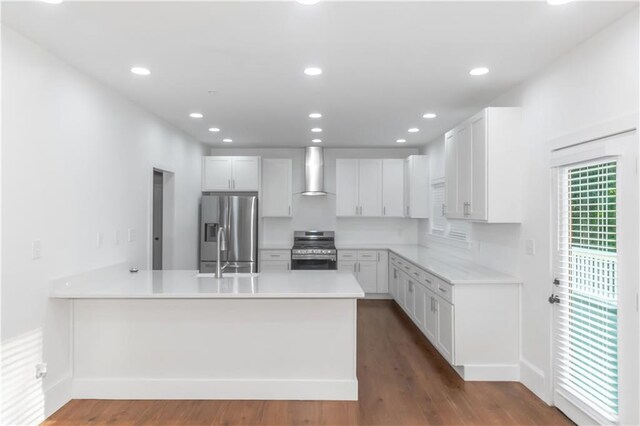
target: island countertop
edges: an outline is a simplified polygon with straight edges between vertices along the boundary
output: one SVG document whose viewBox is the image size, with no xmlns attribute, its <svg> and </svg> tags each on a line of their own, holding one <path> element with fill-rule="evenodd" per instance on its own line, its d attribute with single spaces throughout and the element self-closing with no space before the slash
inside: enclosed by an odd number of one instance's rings
<svg viewBox="0 0 640 426">
<path fill-rule="evenodd" d="M 364 292 L 351 272 L 323 271 L 307 271 L 267 272 L 254 275 L 246 274 L 227 274 L 221 279 L 216 279 L 210 274 L 201 274 L 196 270 L 170 270 L 156 271 L 142 270 L 136 273 L 130 273 L 122 264 L 52 281 L 50 297 L 66 299 L 250 299 L 311 299 L 364 298 Z"/>
</svg>

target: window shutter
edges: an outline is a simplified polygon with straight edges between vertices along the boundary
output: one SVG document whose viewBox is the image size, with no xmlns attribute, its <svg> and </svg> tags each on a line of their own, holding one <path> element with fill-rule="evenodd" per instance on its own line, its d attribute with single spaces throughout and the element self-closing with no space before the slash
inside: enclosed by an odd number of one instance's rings
<svg viewBox="0 0 640 426">
<path fill-rule="evenodd" d="M 443 214 L 443 207 L 445 203 L 445 185 L 443 181 L 442 183 L 434 184 L 432 187 L 432 204 L 433 208 L 432 217 L 432 233 L 440 235 L 445 235 L 447 222 L 446 218 Z"/>
</svg>

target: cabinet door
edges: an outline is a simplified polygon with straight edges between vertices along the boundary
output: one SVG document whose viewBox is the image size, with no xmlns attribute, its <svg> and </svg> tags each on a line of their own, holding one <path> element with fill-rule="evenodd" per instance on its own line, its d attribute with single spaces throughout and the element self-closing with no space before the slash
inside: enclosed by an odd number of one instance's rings
<svg viewBox="0 0 640 426">
<path fill-rule="evenodd" d="M 382 160 L 378 159 L 364 159 L 359 161 L 359 174 L 358 178 L 359 186 L 359 203 L 361 216 L 378 217 L 382 216 Z"/>
<path fill-rule="evenodd" d="M 377 263 L 377 293 L 383 293 L 381 294 L 389 293 L 389 287 L 388 276 L 389 278 L 388 269 L 389 264 L 388 259 L 388 251 L 377 251 L 378 258 Z"/>
<path fill-rule="evenodd" d="M 414 318 L 415 322 L 419 329 L 424 331 L 425 319 L 425 308 L 426 288 L 422 285 L 414 281 Z"/>
<path fill-rule="evenodd" d="M 336 159 L 336 216 L 357 216 L 359 212 L 358 198 L 358 160 L 350 159 Z"/>
<path fill-rule="evenodd" d="M 233 165 L 232 190 L 237 191 L 259 191 L 259 157 L 233 157 Z"/>
<path fill-rule="evenodd" d="M 261 261 L 260 264 L 260 272 L 275 272 L 288 271 L 290 268 L 290 261 Z"/>
<path fill-rule="evenodd" d="M 389 263 L 389 272 L 388 285 L 389 293 L 396 302 L 398 301 L 398 280 L 399 270 L 393 265 Z"/>
<path fill-rule="evenodd" d="M 410 172 L 411 164 L 409 159 L 404 160 L 404 175 L 403 198 L 404 202 L 403 209 L 403 217 L 410 217 L 410 188 L 411 184 L 410 179 L 411 170 Z"/>
<path fill-rule="evenodd" d="M 410 317 L 415 318 L 415 289 L 416 285 L 415 280 L 407 277 L 405 281 L 406 283 L 405 306 L 406 310 Z"/>
<path fill-rule="evenodd" d="M 365 293 L 377 293 L 377 261 L 360 261 L 357 268 L 358 272 L 357 273 L 358 280 Z"/>
<path fill-rule="evenodd" d="M 384 159 L 382 165 L 382 202 L 383 208 L 382 215 L 388 217 L 404 217 L 404 159 Z"/>
<path fill-rule="evenodd" d="M 446 134 L 445 139 L 445 206 L 446 216 L 449 218 L 459 218 L 463 217 L 462 212 L 458 210 L 458 162 L 457 131 L 453 130 Z"/>
<path fill-rule="evenodd" d="M 438 326 L 437 321 L 438 320 L 436 308 L 436 296 L 431 292 L 427 290 L 425 296 L 425 321 L 423 330 L 426 336 L 435 347 L 437 344 L 437 330 Z"/>
<path fill-rule="evenodd" d="M 455 207 L 456 213 L 461 213 L 460 217 L 467 218 L 469 213 L 467 205 L 471 199 L 471 182 L 472 178 L 471 173 L 472 146 L 471 143 L 471 129 L 469 123 L 467 123 L 457 130 L 456 142 L 457 152 L 457 195 Z"/>
<path fill-rule="evenodd" d="M 405 201 L 408 207 L 407 212 L 407 216 L 413 218 L 429 218 L 429 170 L 428 157 L 423 155 L 410 155 L 408 159 L 407 175 L 408 181 L 407 199 Z"/>
<path fill-rule="evenodd" d="M 406 308 L 407 278 L 405 274 L 400 271 L 398 273 L 397 289 L 398 289 L 398 303 L 403 309 L 407 309 Z"/>
<path fill-rule="evenodd" d="M 355 261 L 338 261 L 337 266 L 337 270 L 341 272 L 352 272 L 357 278 L 357 262 Z"/>
<path fill-rule="evenodd" d="M 471 187 L 468 211 L 470 219 L 481 220 L 487 220 L 487 142 L 486 121 L 484 112 L 471 120 Z"/>
<path fill-rule="evenodd" d="M 232 157 L 204 157 L 203 163 L 202 186 L 202 191 L 230 191 L 232 184 Z"/>
<path fill-rule="evenodd" d="M 436 302 L 437 324 L 437 341 L 436 346 L 447 361 L 453 365 L 455 361 L 454 356 L 454 307 L 450 303 L 439 297 L 435 297 Z"/>
<path fill-rule="evenodd" d="M 262 159 L 262 207 L 261 212 L 263 217 L 292 217 L 292 159 Z"/>
</svg>

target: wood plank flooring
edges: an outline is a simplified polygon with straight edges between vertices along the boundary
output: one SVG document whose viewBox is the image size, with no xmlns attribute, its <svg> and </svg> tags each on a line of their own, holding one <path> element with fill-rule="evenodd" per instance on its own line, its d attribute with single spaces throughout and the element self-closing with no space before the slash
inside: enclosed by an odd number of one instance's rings
<svg viewBox="0 0 640 426">
<path fill-rule="evenodd" d="M 97 425 L 338 425 L 566 425 L 572 424 L 561 412 L 545 404 L 519 383 L 497 382 L 463 382 L 394 302 L 381 300 L 363 300 L 359 302 L 358 323 L 358 360 L 359 402 L 285 401 L 138 401 L 72 400 L 43 423 L 47 426 L 92 424 Z"/>
</svg>

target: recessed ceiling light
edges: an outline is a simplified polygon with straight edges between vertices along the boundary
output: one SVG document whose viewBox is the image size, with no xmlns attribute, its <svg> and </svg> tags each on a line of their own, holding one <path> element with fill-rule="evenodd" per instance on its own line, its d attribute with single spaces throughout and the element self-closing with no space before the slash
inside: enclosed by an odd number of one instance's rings
<svg viewBox="0 0 640 426">
<path fill-rule="evenodd" d="M 436 117 L 438 116 L 434 113 L 425 113 L 423 116 L 423 118 L 431 119 Z"/>
<path fill-rule="evenodd" d="M 41 0 L 42 2 L 50 4 L 60 4 L 64 1 L 62 0 Z"/>
<path fill-rule="evenodd" d="M 320 128 L 313 128 L 312 127 L 311 132 L 317 133 L 322 132 L 322 129 Z"/>
<path fill-rule="evenodd" d="M 321 118 L 322 116 L 322 114 L 320 113 L 313 113 L 309 114 L 309 117 L 312 118 Z"/>
<path fill-rule="evenodd" d="M 313 139 L 312 142 L 315 143 L 320 143 L 323 141 L 320 139 Z"/>
<path fill-rule="evenodd" d="M 471 70 L 470 70 L 469 74 L 473 76 L 477 76 L 486 75 L 489 71 L 489 69 L 485 67 L 478 67 Z"/>
<path fill-rule="evenodd" d="M 230 139 L 226 138 L 225 140 L 224 138 L 222 142 L 225 143 L 231 143 L 232 141 L 232 139 Z"/>
<path fill-rule="evenodd" d="M 208 129 L 208 131 L 213 132 L 219 132 L 220 130 L 220 129 L 216 127 L 212 127 Z"/>
<path fill-rule="evenodd" d="M 130 71 L 134 74 L 143 76 L 147 76 L 151 74 L 151 72 L 148 68 L 142 67 L 132 67 Z"/>
<path fill-rule="evenodd" d="M 406 143 L 406 140 L 404 139 L 398 139 L 397 138 L 396 143 Z"/>
<path fill-rule="evenodd" d="M 408 129 L 408 132 L 411 133 L 415 133 L 419 132 L 419 129 L 417 128 L 412 128 Z"/>
<path fill-rule="evenodd" d="M 561 5 L 569 3 L 573 1 L 574 0 L 547 0 L 547 3 L 550 5 Z"/>
<path fill-rule="evenodd" d="M 321 0 L 297 0 L 298 3 L 305 5 L 312 5 L 316 4 Z"/>
<path fill-rule="evenodd" d="M 322 74 L 322 69 L 321 69 L 317 67 L 309 67 L 304 70 L 304 72 L 305 74 L 311 76 L 317 76 L 321 74 Z"/>
<path fill-rule="evenodd" d="M 193 112 L 195 113 L 190 113 L 189 117 L 199 119 L 203 118 L 203 114 L 201 113 Z"/>
</svg>

